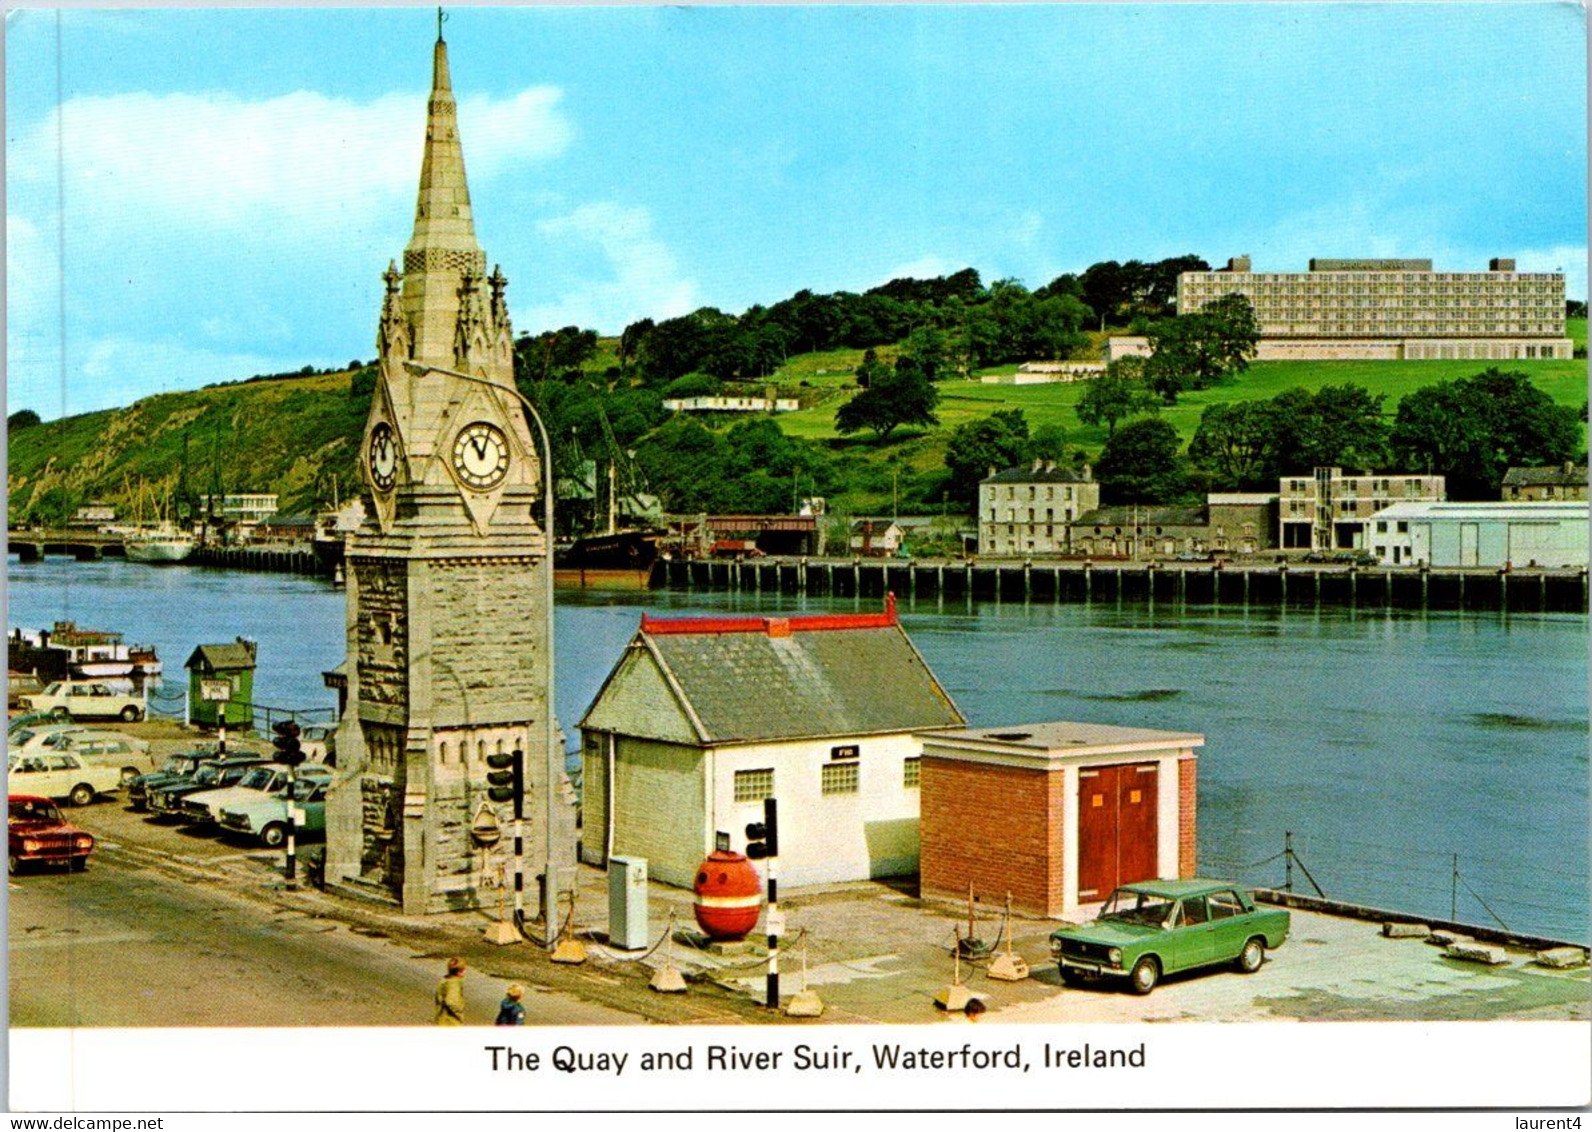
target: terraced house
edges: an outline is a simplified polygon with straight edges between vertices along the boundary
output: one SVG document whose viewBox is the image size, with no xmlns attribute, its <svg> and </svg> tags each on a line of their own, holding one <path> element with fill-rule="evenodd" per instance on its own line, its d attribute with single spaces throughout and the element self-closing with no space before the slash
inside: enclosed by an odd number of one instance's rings
<svg viewBox="0 0 1592 1132">
<path fill-rule="evenodd" d="M 1080 515 L 1099 506 L 1100 486 L 1086 465 L 1079 476 L 1057 468 L 1054 462 L 1036 461 L 1028 467 L 1014 467 L 998 472 L 991 467 L 989 476 L 980 483 L 978 513 L 980 554 L 992 556 L 1039 556 L 1071 553 L 1069 524 Z"/>
</svg>

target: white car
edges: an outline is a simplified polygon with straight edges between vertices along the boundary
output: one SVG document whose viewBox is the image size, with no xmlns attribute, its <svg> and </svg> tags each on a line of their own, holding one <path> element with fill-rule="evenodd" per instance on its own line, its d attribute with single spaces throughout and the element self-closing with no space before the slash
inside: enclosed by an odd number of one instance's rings
<svg viewBox="0 0 1592 1132">
<path fill-rule="evenodd" d="M 180 815 L 184 821 L 205 824 L 217 822 L 221 808 L 280 793 L 286 790 L 288 779 L 288 768 L 279 764 L 268 764 L 251 769 L 236 785 L 189 794 L 181 800 Z M 311 764 L 304 764 L 297 769 L 296 778 L 302 781 L 325 781 L 331 778 L 331 770 Z"/>
<path fill-rule="evenodd" d="M 41 693 L 24 698 L 29 711 L 44 713 L 61 719 L 100 718 L 118 718 L 126 722 L 136 722 L 144 717 L 146 708 L 143 699 L 132 694 L 115 692 L 108 684 L 96 682 L 61 681 L 51 684 Z"/>
<path fill-rule="evenodd" d="M 78 756 L 87 764 L 98 766 L 112 766 L 121 771 L 124 782 L 153 768 L 148 742 L 117 732 L 93 729 L 73 724 L 63 724 L 25 728 L 10 736 L 8 742 L 10 752 L 23 755 L 53 753 L 70 753 Z"/>
<path fill-rule="evenodd" d="M 74 754 L 51 753 L 13 754 L 8 757 L 8 789 L 13 793 L 67 799 L 74 805 L 88 805 L 99 793 L 108 793 L 119 789 L 123 781 L 120 769 L 88 765 Z"/>
</svg>

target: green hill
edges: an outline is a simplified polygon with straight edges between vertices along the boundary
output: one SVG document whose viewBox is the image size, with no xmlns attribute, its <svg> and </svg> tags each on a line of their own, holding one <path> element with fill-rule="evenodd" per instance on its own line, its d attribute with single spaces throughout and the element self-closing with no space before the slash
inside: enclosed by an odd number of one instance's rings
<svg viewBox="0 0 1592 1132">
<path fill-rule="evenodd" d="M 147 398 L 128 407 L 45 422 L 10 437 L 8 503 L 12 517 L 71 508 L 91 499 L 115 502 L 121 515 L 134 515 L 138 496 L 169 499 L 182 471 L 185 438 L 190 492 L 255 490 L 279 493 L 283 513 L 310 512 L 331 502 L 335 483 L 344 497 L 358 479 L 356 448 L 369 406 L 368 380 L 355 383 L 348 372 L 239 383 Z M 840 438 L 834 428 L 834 411 L 856 391 L 851 374 L 862 351 L 833 350 L 793 357 L 771 377 L 747 386 L 777 385 L 783 395 L 800 395 L 807 408 L 775 418 L 786 433 L 826 447 L 842 484 L 830 503 L 853 514 L 888 508 L 894 490 L 921 495 L 914 507 L 939 498 L 932 482 L 942 469 L 950 429 L 1002 409 L 1021 408 L 1033 427 L 1053 423 L 1065 429 L 1069 443 L 1097 455 L 1105 430 L 1082 425 L 1074 412 L 1083 384 L 1017 386 L 962 380 L 941 382 L 940 425 L 931 431 L 905 431 L 881 446 L 864 436 Z M 1436 381 L 1471 375 L 1488 367 L 1486 362 L 1256 362 L 1242 376 L 1205 391 L 1185 394 L 1161 414 L 1188 440 L 1204 408 L 1212 403 L 1274 396 L 1285 388 L 1355 383 L 1387 396 L 1387 412 L 1408 392 Z M 1588 397 L 1585 360 L 1494 363 L 1525 372 L 1558 402 L 1579 407 Z M 606 339 L 586 371 L 594 375 L 613 363 L 613 343 Z M 1575 320 L 1570 333 L 1584 342 L 1585 321 Z"/>
</svg>

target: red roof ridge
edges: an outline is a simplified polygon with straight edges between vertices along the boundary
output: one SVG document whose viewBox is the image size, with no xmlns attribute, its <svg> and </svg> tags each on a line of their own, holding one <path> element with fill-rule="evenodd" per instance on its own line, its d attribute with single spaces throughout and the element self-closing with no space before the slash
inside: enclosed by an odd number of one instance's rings
<svg viewBox="0 0 1592 1132">
<path fill-rule="evenodd" d="M 830 631 L 856 629 L 885 628 L 898 625 L 895 596 L 887 592 L 883 611 L 876 613 L 808 615 L 789 617 L 765 616 L 664 618 L 642 615 L 640 630 L 651 635 L 697 635 L 747 633 L 765 633 L 772 637 L 783 637 L 795 632 Z"/>
</svg>

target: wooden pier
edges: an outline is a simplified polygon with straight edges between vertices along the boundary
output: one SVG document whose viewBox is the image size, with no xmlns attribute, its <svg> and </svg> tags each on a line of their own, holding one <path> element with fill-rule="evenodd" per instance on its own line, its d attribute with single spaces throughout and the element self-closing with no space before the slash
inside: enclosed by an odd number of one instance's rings
<svg viewBox="0 0 1592 1132">
<path fill-rule="evenodd" d="M 1395 608 L 1405 609 L 1585 613 L 1589 607 L 1587 570 L 1538 570 L 1379 568 L 1340 565 L 1195 563 L 915 560 L 871 559 L 759 559 L 735 560 L 671 559 L 656 563 L 652 581 L 654 588 L 723 590 L 870 598 L 891 592 L 903 598 L 1003 602 L 1148 602 L 1174 605 Z"/>
</svg>

